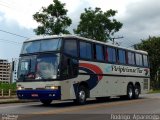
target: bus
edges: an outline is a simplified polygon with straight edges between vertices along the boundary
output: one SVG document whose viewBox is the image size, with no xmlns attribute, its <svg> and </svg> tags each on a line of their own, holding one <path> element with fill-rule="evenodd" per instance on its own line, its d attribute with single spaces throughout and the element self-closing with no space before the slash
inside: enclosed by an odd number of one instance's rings
<svg viewBox="0 0 160 120">
<path fill-rule="evenodd" d="M 79 104 L 85 104 L 87 98 L 100 98 L 117 96 L 120 97 L 124 97 L 128 99 L 137 99 L 139 96 L 139 94 L 147 93 L 150 87 L 150 73 L 148 57 L 148 53 L 144 51 L 139 50 L 135 50 L 106 43 L 73 35 L 53 35 L 51 36 L 41 36 L 26 40 L 23 44 L 20 54 L 17 77 L 18 75 L 17 86 L 17 95 L 19 99 L 37 99 L 41 101 L 44 105 L 48 105 L 54 100 L 72 100 Z"/>
</svg>

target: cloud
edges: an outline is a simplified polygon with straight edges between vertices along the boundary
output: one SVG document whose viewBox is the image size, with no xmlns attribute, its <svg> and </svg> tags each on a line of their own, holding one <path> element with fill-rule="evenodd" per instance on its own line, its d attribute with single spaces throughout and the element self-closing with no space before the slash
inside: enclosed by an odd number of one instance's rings
<svg viewBox="0 0 160 120">
<path fill-rule="evenodd" d="M 3 16 L 5 20 L 9 22 L 14 21 L 16 21 L 20 27 L 24 27 L 28 29 L 33 28 L 35 28 L 37 25 L 37 23 L 33 20 L 32 15 L 41 9 L 42 6 L 47 6 L 53 1 L 51 0 L 40 0 L 42 1 L 38 0 L 11 0 L 5 1 L 7 0 L 1 0 L 0 3 L 0 7 L 1 5 L 0 10 L 3 14 L 4 12 L 4 16 Z"/>
<path fill-rule="evenodd" d="M 72 29 L 76 28 L 77 25 L 79 21 L 80 13 L 84 12 L 84 8 L 93 7 L 91 8 L 99 7 L 104 11 L 111 9 L 117 10 L 118 14 L 116 15 L 116 19 L 124 24 L 122 28 L 119 32 L 115 34 L 115 37 L 120 36 L 125 36 L 123 37 L 125 38 L 116 40 L 116 41 L 121 43 L 122 46 L 126 46 L 128 47 L 136 43 L 140 42 L 140 39 L 144 39 L 148 38 L 149 35 L 154 36 L 159 36 L 160 34 L 160 28 L 159 30 L 160 22 L 160 14 L 159 16 L 160 10 L 160 1 L 158 0 L 102 0 L 61 0 L 62 3 L 66 3 L 66 7 L 68 10 L 68 15 L 72 20 L 72 24 L 69 30 L 72 31 Z M 42 6 L 47 6 L 52 3 L 53 3 L 53 0 L 1 0 L 0 3 L 0 27 L 5 30 L 22 35 L 29 37 L 34 35 L 33 30 L 37 25 L 37 23 L 33 20 L 32 15 L 41 9 Z M 4 57 L 8 58 L 12 57 L 16 56 L 17 57 L 20 51 L 21 46 L 14 44 L 4 42 L 4 43 L 0 42 L 0 51 L 4 51 L 0 53 L 0 57 Z M 8 34 L 0 33 L 0 36 L 3 40 L 4 38 L 6 39 L 18 41 L 24 40 L 23 38 L 19 38 Z M 12 52 L 12 56 L 11 55 Z"/>
<path fill-rule="evenodd" d="M 126 11 L 125 16 L 117 18 L 123 23 L 123 27 L 118 34 L 124 36 L 124 38 L 123 40 L 119 40 L 123 43 L 130 45 L 132 45 L 135 43 L 141 42 L 140 41 L 141 39 L 145 39 L 148 38 L 149 35 L 154 36 L 159 36 L 160 34 L 160 28 L 159 30 L 160 22 L 160 14 L 159 16 L 160 10 L 160 1 L 156 0 L 146 0 L 148 1 L 142 0 L 141 1 L 133 3 L 128 4 L 126 7 Z"/>
<path fill-rule="evenodd" d="M 28 29 L 33 28 L 35 28 L 37 25 L 36 21 L 33 20 L 32 15 L 41 9 L 42 6 L 46 7 L 47 6 L 52 3 L 53 3 L 53 0 L 6 0 L 1 0 L 0 3 L 0 12 L 4 13 L 4 18 L 9 22 L 13 21 L 11 20 L 17 21 L 20 27 L 24 27 Z M 73 17 L 73 24 L 74 24 L 79 20 L 79 16 L 82 11 L 84 8 L 93 7 L 100 7 L 103 9 L 101 10 L 115 9 L 119 11 L 119 13 L 124 13 L 120 11 L 124 11 L 126 3 L 128 3 L 128 0 L 121 0 L 120 2 L 116 0 L 91 0 L 93 1 L 87 0 L 59 0 L 63 3 L 66 3 L 66 7 L 69 11 L 68 10 L 68 14 L 72 19 Z M 118 4 L 115 4 L 116 3 Z"/>
<path fill-rule="evenodd" d="M 18 58 L 22 45 L 22 42 L 26 39 L 24 38 L 23 38 L 16 36 L 0 31 L 0 58 L 3 59 L 7 59 L 11 61 L 12 58 Z M 0 22 L 0 29 L 3 30 L 13 33 L 23 36 L 28 37 L 34 36 L 33 30 L 32 29 L 28 29 L 23 27 L 19 27 L 18 23 L 15 21 L 10 21 L 9 23 L 4 19 L 3 18 Z M 0 16 L 3 16 L 4 14 L 0 12 Z"/>
</svg>

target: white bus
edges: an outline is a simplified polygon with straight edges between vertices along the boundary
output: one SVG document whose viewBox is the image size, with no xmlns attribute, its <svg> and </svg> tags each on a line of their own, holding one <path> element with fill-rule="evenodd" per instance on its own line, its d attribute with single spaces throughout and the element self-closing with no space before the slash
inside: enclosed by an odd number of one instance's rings
<svg viewBox="0 0 160 120">
<path fill-rule="evenodd" d="M 17 95 L 19 99 L 39 99 L 42 103 L 46 105 L 50 104 L 54 100 L 73 100 L 80 104 L 85 104 L 87 98 L 99 98 L 113 96 L 120 96 L 126 97 L 129 99 L 137 99 L 139 96 L 139 94 L 145 93 L 149 90 L 150 82 L 150 71 L 148 61 L 148 56 L 147 52 L 143 51 L 135 50 L 117 46 L 111 45 L 106 43 L 93 40 L 81 37 L 70 35 L 63 35 L 59 36 L 52 36 L 38 37 L 31 39 L 26 40 L 23 45 L 20 55 L 18 70 Z"/>
</svg>

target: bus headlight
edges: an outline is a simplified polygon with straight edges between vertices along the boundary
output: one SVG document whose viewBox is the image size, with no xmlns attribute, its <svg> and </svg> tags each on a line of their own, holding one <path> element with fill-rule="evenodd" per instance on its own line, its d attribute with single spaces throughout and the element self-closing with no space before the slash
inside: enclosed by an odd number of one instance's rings
<svg viewBox="0 0 160 120">
<path fill-rule="evenodd" d="M 58 90 L 60 88 L 57 86 L 46 86 L 45 88 L 47 89 Z"/>
<path fill-rule="evenodd" d="M 17 90 L 24 90 L 24 87 L 20 86 L 17 86 Z"/>
</svg>

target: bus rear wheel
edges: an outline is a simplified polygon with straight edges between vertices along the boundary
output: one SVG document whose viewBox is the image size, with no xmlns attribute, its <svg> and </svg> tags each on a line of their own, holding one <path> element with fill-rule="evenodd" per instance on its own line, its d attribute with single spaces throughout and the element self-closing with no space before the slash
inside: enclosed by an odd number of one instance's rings
<svg viewBox="0 0 160 120">
<path fill-rule="evenodd" d="M 52 101 L 52 100 L 40 99 L 40 102 L 44 104 L 42 105 L 50 105 Z"/>
<path fill-rule="evenodd" d="M 87 93 L 87 88 L 83 86 L 80 86 L 78 89 L 78 91 L 76 95 L 76 99 L 73 101 L 77 104 L 78 104 L 82 105 L 86 103 Z"/>
<path fill-rule="evenodd" d="M 136 84 L 134 90 L 134 99 L 138 99 L 139 98 L 140 90 L 140 85 Z"/>
<path fill-rule="evenodd" d="M 134 95 L 134 88 L 132 84 L 129 84 L 127 88 L 127 97 L 129 100 L 133 99 Z"/>
</svg>

